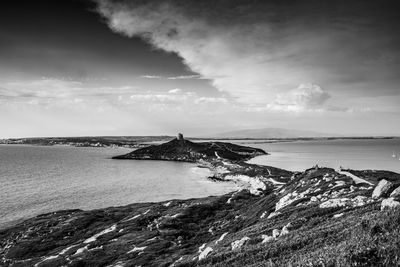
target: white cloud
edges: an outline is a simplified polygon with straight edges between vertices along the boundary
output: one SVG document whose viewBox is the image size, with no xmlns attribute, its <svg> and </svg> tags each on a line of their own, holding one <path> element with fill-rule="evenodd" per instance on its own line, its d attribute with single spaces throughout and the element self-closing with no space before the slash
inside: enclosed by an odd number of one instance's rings
<svg viewBox="0 0 400 267">
<path fill-rule="evenodd" d="M 267 22 L 252 22 L 248 24 L 211 24 L 208 20 L 201 17 L 193 18 L 171 2 L 162 1 L 148 2 L 141 4 L 134 2 L 116 2 L 99 0 L 99 12 L 108 19 L 109 27 L 115 31 L 131 37 L 138 36 L 150 43 L 156 48 L 171 52 L 177 53 L 191 70 L 200 74 L 202 78 L 210 79 L 215 87 L 222 91 L 230 93 L 240 101 L 249 102 L 265 102 L 276 94 L 273 84 L 284 82 L 288 84 L 298 84 L 298 80 L 305 79 L 291 67 L 276 60 L 276 57 L 287 57 L 293 52 L 281 47 L 275 47 L 272 43 L 274 37 Z M 306 49 L 312 49 L 313 45 L 309 44 Z"/>
<path fill-rule="evenodd" d="M 141 78 L 150 79 L 162 79 L 163 77 L 162 76 L 154 75 L 144 75 L 140 76 Z"/>
<path fill-rule="evenodd" d="M 278 111 L 295 112 L 299 112 L 310 111 L 319 112 L 327 110 L 332 110 L 339 111 L 339 108 L 329 107 L 324 106 L 325 102 L 332 96 L 326 92 L 319 86 L 314 84 L 301 84 L 296 88 L 291 90 L 285 93 L 281 93 L 277 95 L 274 102 L 269 104 L 264 108 L 258 108 L 258 111 L 263 110 Z"/>
<path fill-rule="evenodd" d="M 228 98 L 220 97 L 208 97 L 200 96 L 195 92 L 186 92 L 178 88 L 169 90 L 167 93 L 157 93 L 148 91 L 147 93 L 143 94 L 135 94 L 131 95 L 128 101 L 121 99 L 122 103 L 124 100 L 126 104 L 134 103 L 136 107 L 140 106 L 144 107 L 148 107 L 152 111 L 161 110 L 165 111 L 169 109 L 170 110 L 186 110 L 186 112 L 200 112 L 202 113 L 211 108 L 212 106 L 214 110 L 217 106 L 221 107 L 221 104 L 229 104 Z M 234 103 L 230 103 L 232 104 L 230 108 L 235 108 Z"/>
<path fill-rule="evenodd" d="M 213 97 L 199 97 L 201 98 L 197 98 L 195 101 L 196 104 L 203 103 L 228 103 L 228 100 L 225 98 L 221 97 L 217 98 Z"/>
<path fill-rule="evenodd" d="M 188 79 L 200 79 L 200 75 L 180 75 L 182 76 L 177 76 L 167 77 L 167 79 L 172 80 Z"/>
<path fill-rule="evenodd" d="M 6 82 L 0 84 L 0 102 L 8 103 L 6 105 L 12 105 L 16 103 L 24 103 L 32 105 L 84 105 L 88 103 L 104 103 L 108 102 L 110 104 L 115 100 L 131 95 L 133 92 L 138 91 L 136 87 L 126 85 L 124 86 L 103 86 L 99 87 L 91 86 L 83 82 L 71 80 L 67 79 L 67 80 L 52 78 L 41 78 L 43 79 L 14 81 Z"/>
<path fill-rule="evenodd" d="M 182 90 L 178 88 L 174 88 L 176 89 L 172 89 L 168 91 L 168 93 L 173 94 L 183 93 L 182 92 Z"/>
<path fill-rule="evenodd" d="M 306 108 L 305 109 L 318 107 L 324 104 L 326 100 L 330 98 L 330 95 L 326 92 L 319 86 L 314 84 L 300 84 L 297 88 L 293 89 L 286 93 L 282 93 L 277 95 L 276 100 L 276 104 L 286 106 L 294 106 Z"/>
<path fill-rule="evenodd" d="M 160 79 L 177 80 L 194 79 L 201 79 L 201 76 L 196 74 L 197 75 L 188 75 L 172 76 L 166 77 L 158 75 L 144 75 L 140 76 L 141 78 L 150 79 Z"/>
</svg>

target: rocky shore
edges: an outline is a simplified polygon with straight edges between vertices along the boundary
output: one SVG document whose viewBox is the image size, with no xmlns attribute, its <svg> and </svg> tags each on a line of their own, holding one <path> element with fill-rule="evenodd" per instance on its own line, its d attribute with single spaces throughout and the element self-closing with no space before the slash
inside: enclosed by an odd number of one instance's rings
<svg viewBox="0 0 400 267">
<path fill-rule="evenodd" d="M 300 173 L 295 173 L 271 167 L 244 163 L 247 158 L 266 152 L 225 143 L 196 145 L 182 144 L 182 140 L 177 139 L 165 144 L 130 153 L 122 158 L 148 157 L 152 159 L 177 160 L 196 162 L 214 170 L 216 180 L 234 180 L 248 185 L 237 191 L 221 196 L 184 200 L 173 200 L 157 203 L 139 203 L 126 206 L 87 211 L 77 210 L 60 211 L 38 216 L 10 228 L 0 231 L 0 266 L 7 266 L 289 266 L 396 266 L 400 264 L 400 204 L 400 174 L 386 171 L 373 171 L 335 170 L 316 166 Z"/>
<path fill-rule="evenodd" d="M 242 146 L 224 142 L 192 142 L 183 138 L 183 135 L 170 141 L 159 145 L 154 145 L 138 149 L 127 154 L 114 157 L 114 159 L 149 160 L 158 160 L 175 161 L 195 163 L 200 167 L 209 168 L 213 174 L 209 178 L 215 181 L 234 181 L 240 188 L 247 189 L 252 193 L 257 194 L 266 189 L 267 185 L 271 183 L 276 183 L 281 184 L 287 182 L 292 173 L 282 169 L 245 163 L 248 159 L 261 155 L 269 154 L 261 149 L 246 146 Z"/>
</svg>

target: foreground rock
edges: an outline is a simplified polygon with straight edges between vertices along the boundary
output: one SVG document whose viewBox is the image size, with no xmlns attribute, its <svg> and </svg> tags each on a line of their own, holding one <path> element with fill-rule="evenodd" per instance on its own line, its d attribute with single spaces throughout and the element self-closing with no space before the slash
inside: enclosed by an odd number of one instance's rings
<svg viewBox="0 0 400 267">
<path fill-rule="evenodd" d="M 384 199 L 381 204 L 381 210 L 395 208 L 395 207 L 399 207 L 400 206 L 400 202 L 396 200 L 393 198 L 387 198 L 389 199 Z"/>
<path fill-rule="evenodd" d="M 381 179 L 378 184 L 375 188 L 372 194 L 372 197 L 375 198 L 383 197 L 387 196 L 390 189 L 393 188 L 393 183 L 384 179 Z"/>
<path fill-rule="evenodd" d="M 299 249 L 308 242 L 318 242 L 334 231 L 335 227 L 344 227 L 349 230 L 338 228 L 337 231 L 348 231 L 357 228 L 361 216 L 380 213 L 380 202 L 372 197 L 372 188 L 357 184 L 350 178 L 327 168 L 314 168 L 285 178 L 289 181 L 285 185 L 270 184 L 268 189 L 257 195 L 251 194 L 249 189 L 216 197 L 186 200 L 174 200 L 158 203 L 146 203 L 89 211 L 74 210 L 62 211 L 41 215 L 8 229 L 0 231 L 0 266 L 167 266 L 171 265 L 178 266 L 198 265 L 226 257 L 232 257 L 238 253 L 247 253 L 258 246 L 273 247 L 289 240 L 301 240 L 309 235 L 315 235 L 314 230 L 325 237 L 309 239 L 298 245 Z M 382 209 L 397 207 L 400 203 L 394 199 L 382 200 Z M 271 254 L 271 260 L 284 264 L 278 254 Z M 236 258 L 233 265 L 242 266 L 248 263 Z M 318 243 L 315 249 L 324 247 L 324 243 Z M 347 223 L 337 223 L 342 219 Z M 323 229 L 332 229 L 325 233 Z M 331 237 L 330 242 L 337 239 Z M 218 257 L 226 254 L 230 256 Z"/>
</svg>

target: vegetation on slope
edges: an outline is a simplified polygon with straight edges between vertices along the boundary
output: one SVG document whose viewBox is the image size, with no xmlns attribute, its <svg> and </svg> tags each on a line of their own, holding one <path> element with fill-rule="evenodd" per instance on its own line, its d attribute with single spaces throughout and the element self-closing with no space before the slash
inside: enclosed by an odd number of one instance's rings
<svg viewBox="0 0 400 267">
<path fill-rule="evenodd" d="M 286 184 L 269 184 L 261 194 L 253 195 L 244 190 L 217 197 L 186 200 L 175 200 L 159 203 L 146 203 L 89 211 L 71 210 L 42 215 L 0 232 L 0 264 L 6 266 L 100 266 L 371 266 L 395 266 L 400 264 L 400 210 L 395 208 L 381 211 L 381 198 L 370 198 L 374 187 L 362 183 L 356 184 L 348 177 L 327 168 L 306 170 L 288 178 Z"/>
<path fill-rule="evenodd" d="M 220 142 L 193 142 L 183 139 L 182 140 L 174 139 L 170 141 L 159 145 L 154 145 L 138 149 L 128 154 L 114 157 L 116 159 L 136 159 L 169 160 L 177 161 L 196 162 L 201 159 L 206 160 L 223 158 L 224 159 L 236 161 L 249 159 L 257 155 L 268 154 L 261 149 L 237 145 L 235 144 Z"/>
</svg>

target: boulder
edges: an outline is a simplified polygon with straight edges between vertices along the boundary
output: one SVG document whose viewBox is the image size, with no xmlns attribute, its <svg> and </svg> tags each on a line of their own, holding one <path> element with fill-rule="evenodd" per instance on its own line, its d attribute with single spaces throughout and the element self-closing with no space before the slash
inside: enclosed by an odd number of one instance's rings
<svg viewBox="0 0 400 267">
<path fill-rule="evenodd" d="M 281 214 L 280 212 L 273 212 L 269 214 L 267 218 L 268 219 L 269 219 Z"/>
<path fill-rule="evenodd" d="M 262 240 L 263 238 L 262 244 L 270 242 L 274 240 L 274 237 L 272 236 L 266 235 L 262 235 Z"/>
<path fill-rule="evenodd" d="M 275 228 L 272 232 L 273 239 L 274 238 L 275 238 L 279 237 L 280 233 L 280 230 L 276 229 Z"/>
<path fill-rule="evenodd" d="M 396 188 L 390 195 L 390 197 L 399 197 L 400 195 L 400 186 Z"/>
<path fill-rule="evenodd" d="M 383 210 L 387 208 L 392 208 L 400 206 L 400 202 L 395 200 L 394 198 L 386 198 L 388 199 L 384 199 L 381 204 L 381 210 Z"/>
<path fill-rule="evenodd" d="M 284 226 L 281 231 L 280 236 L 281 236 L 285 235 L 289 233 L 289 230 L 287 226 Z"/>
<path fill-rule="evenodd" d="M 362 196 L 358 196 L 352 199 L 352 206 L 354 207 L 358 207 L 366 205 L 368 203 L 373 202 L 368 197 Z"/>
<path fill-rule="evenodd" d="M 231 249 L 233 250 L 237 250 L 241 248 L 249 239 L 250 241 L 250 238 L 248 237 L 243 237 L 242 239 L 238 240 L 235 241 L 231 243 Z"/>
<path fill-rule="evenodd" d="M 211 247 L 207 247 L 200 253 L 199 258 L 199 260 L 205 259 L 213 250 Z"/>
<path fill-rule="evenodd" d="M 325 208 L 342 207 L 349 206 L 350 202 L 350 199 L 348 198 L 333 198 L 335 199 L 330 199 L 324 202 L 319 205 L 320 208 Z"/>
<path fill-rule="evenodd" d="M 391 182 L 384 179 L 381 179 L 378 184 L 373 191 L 372 196 L 373 198 L 377 198 L 384 197 L 388 194 L 388 192 L 393 185 Z"/>
</svg>

